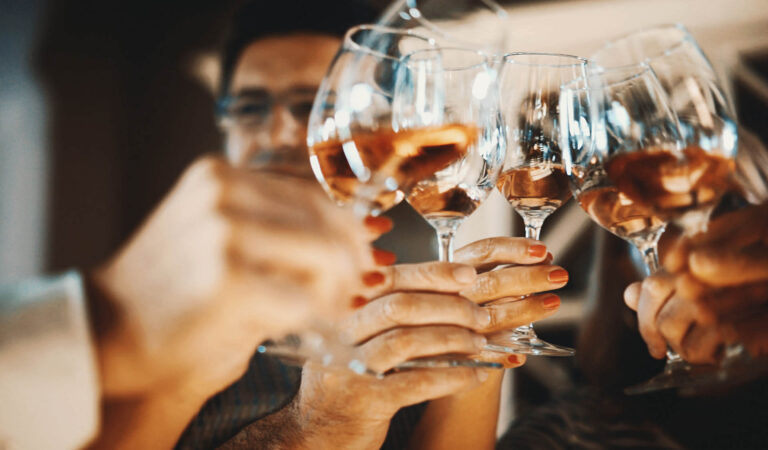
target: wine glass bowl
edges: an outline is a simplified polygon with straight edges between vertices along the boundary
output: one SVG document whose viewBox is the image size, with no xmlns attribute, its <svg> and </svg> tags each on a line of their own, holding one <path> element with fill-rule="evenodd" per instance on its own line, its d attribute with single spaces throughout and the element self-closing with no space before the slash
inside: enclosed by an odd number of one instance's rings
<svg viewBox="0 0 768 450">
<path fill-rule="evenodd" d="M 495 84 L 496 74 L 488 57 L 481 52 L 462 48 L 440 48 L 413 52 L 405 58 L 398 77 L 396 92 L 395 121 L 400 130 L 427 127 L 445 133 L 465 133 L 467 137 L 461 156 L 449 165 L 418 182 L 408 193 L 407 200 L 437 232 L 440 244 L 440 260 L 452 261 L 452 244 L 455 231 L 459 224 L 477 208 L 493 188 L 504 158 L 506 143 L 498 102 L 498 92 Z"/>
<path fill-rule="evenodd" d="M 710 63 L 691 34 L 682 25 L 674 24 L 643 29 L 611 41 L 592 56 L 596 64 L 607 69 L 644 63 L 653 70 L 668 99 L 668 104 L 677 117 L 684 148 L 674 155 L 657 154 L 654 163 L 659 168 L 658 173 L 640 173 L 649 167 L 639 168 L 638 164 L 630 162 L 612 170 L 635 172 L 641 179 L 630 180 L 617 173 L 615 177 L 637 185 L 634 194 L 639 202 L 641 193 L 648 197 L 642 201 L 655 208 L 655 213 L 667 220 L 673 219 L 683 227 L 688 235 L 704 230 L 710 214 L 722 196 L 732 185 L 731 175 L 734 170 L 734 160 L 737 148 L 737 127 L 733 110 Z"/>
<path fill-rule="evenodd" d="M 362 25 L 350 29 L 345 36 L 343 43 L 318 91 L 309 120 L 307 141 L 311 166 L 318 180 L 329 195 L 340 204 L 353 203 L 359 215 L 379 214 L 405 198 L 401 188 L 407 188 L 417 180 L 440 168 L 446 155 L 432 155 L 426 149 L 412 145 L 415 136 L 398 133 L 392 128 L 392 110 L 394 77 L 402 57 L 409 52 L 423 48 L 434 48 L 433 42 L 410 31 L 393 29 L 372 25 Z"/>
</svg>

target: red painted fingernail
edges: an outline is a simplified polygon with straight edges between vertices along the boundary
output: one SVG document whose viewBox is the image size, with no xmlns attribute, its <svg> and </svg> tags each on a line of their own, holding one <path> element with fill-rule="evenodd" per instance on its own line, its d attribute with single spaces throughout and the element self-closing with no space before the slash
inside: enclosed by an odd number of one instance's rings
<svg viewBox="0 0 768 450">
<path fill-rule="evenodd" d="M 370 287 L 375 286 L 384 282 L 386 278 L 384 274 L 376 271 L 367 272 L 362 275 L 362 280 L 365 285 Z"/>
<path fill-rule="evenodd" d="M 539 258 L 543 257 L 547 254 L 547 250 L 546 246 L 536 244 L 538 245 L 533 245 L 528 248 L 528 254 L 533 257 Z"/>
<path fill-rule="evenodd" d="M 393 226 L 392 220 L 386 217 L 381 217 L 367 216 L 364 220 L 365 226 L 375 233 L 383 234 L 388 232 L 392 230 Z"/>
<path fill-rule="evenodd" d="M 545 260 L 546 263 L 550 263 L 554 260 L 554 256 L 552 255 L 553 254 L 548 252 L 546 257 Z"/>
<path fill-rule="evenodd" d="M 554 270 L 548 274 L 548 280 L 553 283 L 564 283 L 568 281 L 569 275 L 567 271 L 562 269 Z"/>
<path fill-rule="evenodd" d="M 510 364 L 519 364 L 519 361 L 518 356 L 513 354 L 508 356 L 507 359 Z"/>
<path fill-rule="evenodd" d="M 560 298 L 556 295 L 548 295 L 541 299 L 542 303 L 542 306 L 546 309 L 553 309 L 558 308 L 561 302 Z"/>
<path fill-rule="evenodd" d="M 396 255 L 392 252 L 375 248 L 372 250 L 374 261 L 377 265 L 388 266 L 394 264 L 396 261 Z"/>
<path fill-rule="evenodd" d="M 366 297 L 360 296 L 355 296 L 352 300 L 352 307 L 356 309 L 366 305 L 368 303 L 368 299 Z"/>
</svg>

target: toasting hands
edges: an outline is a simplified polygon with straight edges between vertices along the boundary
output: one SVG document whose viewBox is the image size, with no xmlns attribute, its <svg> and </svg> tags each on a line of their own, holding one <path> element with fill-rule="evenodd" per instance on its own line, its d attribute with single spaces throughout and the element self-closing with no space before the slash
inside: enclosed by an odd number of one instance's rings
<svg viewBox="0 0 768 450">
<path fill-rule="evenodd" d="M 691 363 L 712 363 L 719 359 L 726 344 L 743 343 L 752 356 L 768 354 L 768 278 L 768 205 L 758 205 L 722 215 L 711 222 L 706 233 L 677 240 L 664 257 L 664 271 L 628 287 L 625 292 L 625 301 L 629 307 L 638 312 L 640 331 L 654 357 L 663 358 L 667 344 Z"/>
</svg>

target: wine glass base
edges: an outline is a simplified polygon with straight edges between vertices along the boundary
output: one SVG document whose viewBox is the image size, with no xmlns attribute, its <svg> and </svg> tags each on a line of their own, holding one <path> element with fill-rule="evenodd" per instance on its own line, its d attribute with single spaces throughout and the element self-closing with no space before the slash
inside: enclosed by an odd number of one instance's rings
<svg viewBox="0 0 768 450">
<path fill-rule="evenodd" d="M 682 388 L 679 392 L 681 396 L 695 396 L 705 394 L 713 394 L 726 391 L 768 375 L 768 357 L 756 358 L 751 358 L 747 353 L 734 358 L 726 359 L 721 366 L 706 376 L 700 377 L 693 385 Z"/>
<path fill-rule="evenodd" d="M 718 371 L 718 367 L 713 365 L 691 365 L 681 360 L 676 362 L 668 362 L 663 372 L 648 380 L 639 384 L 628 387 L 624 389 L 624 393 L 628 395 L 639 395 L 663 390 L 679 388 L 691 388 L 712 382 Z"/>
<path fill-rule="evenodd" d="M 349 357 L 345 358 L 329 353 L 322 353 L 314 354 L 292 343 L 270 343 L 257 346 L 257 352 L 277 358 L 285 364 L 290 366 L 301 367 L 310 362 L 322 370 L 331 370 L 351 371 L 359 375 L 368 375 L 381 378 L 386 374 L 368 369 L 367 365 L 363 360 Z M 465 367 L 499 369 L 503 368 L 503 364 L 453 356 L 439 356 L 435 357 L 428 357 L 410 360 L 400 364 L 391 370 L 398 371 L 427 368 L 444 368 Z"/>
<path fill-rule="evenodd" d="M 471 359 L 467 358 L 447 357 L 430 357 L 411 360 L 402 363 L 395 367 L 394 371 L 423 368 L 445 368 L 462 367 L 489 368 L 498 369 L 503 368 L 502 364 Z"/>
<path fill-rule="evenodd" d="M 514 335 L 502 338 L 490 339 L 485 348 L 489 350 L 502 353 L 531 355 L 540 356 L 560 356 L 565 357 L 574 356 L 575 350 L 571 348 L 555 345 L 542 340 L 537 337 L 514 338 Z"/>
</svg>

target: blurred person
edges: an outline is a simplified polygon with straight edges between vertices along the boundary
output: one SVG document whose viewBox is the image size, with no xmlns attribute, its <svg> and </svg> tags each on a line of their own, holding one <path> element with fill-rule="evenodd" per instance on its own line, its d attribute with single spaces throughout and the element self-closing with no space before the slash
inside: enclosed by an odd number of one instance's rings
<svg viewBox="0 0 768 450">
<path fill-rule="evenodd" d="M 302 181 L 240 170 L 219 159 L 210 157 L 195 162 L 130 240 L 106 262 L 94 268 L 55 277 L 27 280 L 0 290 L 0 360 L 2 364 L 0 442 L 3 448 L 75 448 L 87 444 L 101 426 L 94 447 L 118 447 L 138 435 L 143 447 L 170 447 L 205 399 L 240 376 L 255 346 L 264 339 L 304 327 L 317 313 L 335 317 L 349 307 L 349 299 L 361 288 L 360 273 L 373 264 L 368 243 L 372 233 Z"/>
<path fill-rule="evenodd" d="M 442 444 L 442 437 L 452 437 L 456 447 L 492 448 L 494 443 L 502 372 L 462 368 L 414 370 L 390 374 L 381 379 L 348 373 L 326 372 L 307 363 L 302 370 L 286 366 L 270 356 L 256 354 L 243 378 L 210 400 L 181 437 L 177 448 L 213 448 L 226 442 L 224 448 L 380 448 L 400 448 L 417 441 L 419 447 Z M 456 252 L 456 261 L 477 268 L 481 273 L 460 281 L 454 274 L 458 264 L 440 263 L 405 264 L 382 268 L 371 275 L 372 284 L 358 310 L 339 327 L 375 367 L 383 372 L 409 359 L 445 353 L 478 354 L 485 339 L 481 334 L 525 324 L 556 312 L 560 301 L 556 295 L 534 295 L 523 301 L 482 309 L 476 305 L 501 298 L 542 292 L 564 286 L 568 273 L 552 264 L 542 243 L 520 238 L 500 238 L 475 242 Z M 235 163 L 262 173 L 272 171 L 312 178 L 305 141 L 307 120 L 316 91 L 341 42 L 340 38 L 348 27 L 371 20 L 373 14 L 357 2 L 340 2 L 330 17 L 325 3 L 290 1 L 277 5 L 251 1 L 237 16 L 222 58 L 219 113 L 225 131 L 227 155 Z M 486 358 L 514 367 L 524 363 L 524 357 L 482 354 Z M 380 264 L 391 264 L 395 258 L 386 251 L 376 250 Z M 518 266 L 491 272 L 494 267 L 508 264 Z M 476 413 L 467 416 L 464 404 Z M 421 402 L 444 397 L 425 406 Z"/>
</svg>

